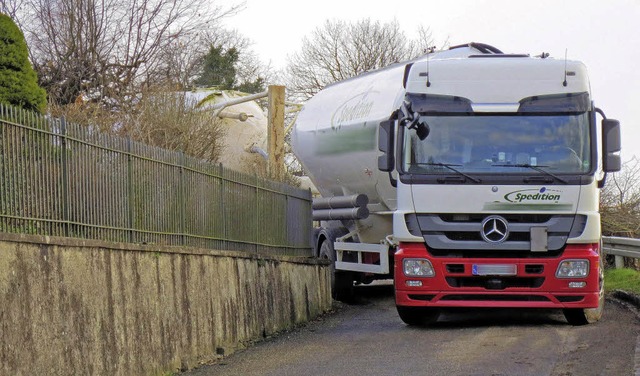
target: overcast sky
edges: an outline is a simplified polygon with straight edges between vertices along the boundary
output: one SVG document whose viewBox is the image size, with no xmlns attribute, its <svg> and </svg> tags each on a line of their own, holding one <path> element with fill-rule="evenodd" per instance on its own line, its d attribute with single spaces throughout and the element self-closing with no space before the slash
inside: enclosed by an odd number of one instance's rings
<svg viewBox="0 0 640 376">
<path fill-rule="evenodd" d="M 444 1 L 422 0 L 325 0 L 315 1 L 285 0 L 247 0 L 244 10 L 224 21 L 227 28 L 236 29 L 254 43 L 252 47 L 264 62 L 271 62 L 275 68 L 285 68 L 288 57 L 300 49 L 302 37 L 307 36 L 328 19 L 336 20 L 355 21 L 365 18 L 387 22 L 396 19 L 408 37 L 416 37 L 419 24 L 430 28 L 438 46 L 448 39 L 451 45 L 461 44 L 474 41 L 492 45 L 507 53 L 528 53 L 535 55 L 546 51 L 556 58 L 563 59 L 566 51 L 569 59 L 582 60 L 590 71 L 592 95 L 595 102 L 608 116 L 622 121 L 623 161 L 635 155 L 640 157 L 640 102 L 640 0 L 454 0 Z M 215 4 L 228 5 L 242 3 L 234 0 L 217 0 Z"/>
</svg>

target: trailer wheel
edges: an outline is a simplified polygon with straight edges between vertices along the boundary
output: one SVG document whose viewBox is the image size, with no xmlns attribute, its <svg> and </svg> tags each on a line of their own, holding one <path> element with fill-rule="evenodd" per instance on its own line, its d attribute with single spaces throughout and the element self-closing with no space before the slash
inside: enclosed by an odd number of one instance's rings
<svg viewBox="0 0 640 376">
<path fill-rule="evenodd" d="M 397 306 L 397 309 L 399 316 L 404 323 L 410 326 L 427 326 L 436 322 L 440 314 L 438 309 L 433 308 L 419 307 L 415 307 Z"/>
<path fill-rule="evenodd" d="M 335 271 L 335 261 L 336 257 L 332 242 L 330 239 L 325 239 L 322 243 L 319 252 L 319 258 L 332 261 L 330 268 L 331 268 L 331 283 L 332 297 L 338 301 L 349 302 L 353 299 L 353 277 L 352 273 L 345 271 Z"/>
<path fill-rule="evenodd" d="M 597 308 L 585 309 L 564 309 L 563 312 L 565 317 L 569 324 L 576 326 L 591 324 L 597 322 L 602 318 L 604 307 L 605 298 L 604 293 L 604 270 L 602 258 L 601 257 L 599 267 L 599 299 Z"/>
</svg>

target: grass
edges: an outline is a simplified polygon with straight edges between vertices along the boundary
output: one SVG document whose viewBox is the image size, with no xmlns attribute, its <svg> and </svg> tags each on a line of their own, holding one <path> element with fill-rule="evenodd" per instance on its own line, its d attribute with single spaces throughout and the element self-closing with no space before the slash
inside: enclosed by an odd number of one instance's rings
<svg viewBox="0 0 640 376">
<path fill-rule="evenodd" d="M 607 292 L 615 290 L 623 290 L 627 292 L 638 294 L 640 295 L 640 272 L 627 268 L 621 269 L 605 269 L 605 288 Z"/>
</svg>

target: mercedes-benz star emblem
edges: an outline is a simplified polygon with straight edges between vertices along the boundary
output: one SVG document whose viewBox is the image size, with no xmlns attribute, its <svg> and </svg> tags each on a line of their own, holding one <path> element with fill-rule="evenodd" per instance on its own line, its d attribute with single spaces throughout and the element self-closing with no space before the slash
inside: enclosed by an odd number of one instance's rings
<svg viewBox="0 0 640 376">
<path fill-rule="evenodd" d="M 502 242 L 506 240 L 509 234 L 507 221 L 503 217 L 497 216 L 488 216 L 482 223 L 482 228 L 480 232 L 482 237 L 486 242 L 493 243 L 498 243 Z"/>
</svg>

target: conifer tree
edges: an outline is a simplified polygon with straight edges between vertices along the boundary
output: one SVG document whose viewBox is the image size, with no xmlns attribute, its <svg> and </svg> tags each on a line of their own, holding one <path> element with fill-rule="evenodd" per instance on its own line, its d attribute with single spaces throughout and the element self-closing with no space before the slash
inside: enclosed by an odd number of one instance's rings
<svg viewBox="0 0 640 376">
<path fill-rule="evenodd" d="M 196 81 L 196 85 L 209 86 L 216 86 L 224 90 L 229 90 L 235 88 L 236 74 L 235 64 L 238 62 L 239 54 L 234 47 L 224 51 L 222 47 L 212 45 L 208 54 L 204 57 L 203 70 L 200 76 Z"/>
<path fill-rule="evenodd" d="M 27 47 L 23 33 L 9 16 L 0 13 L 0 103 L 10 104 L 24 109 L 43 113 L 46 108 L 46 92 L 38 85 L 37 76 L 29 60 Z"/>
</svg>

